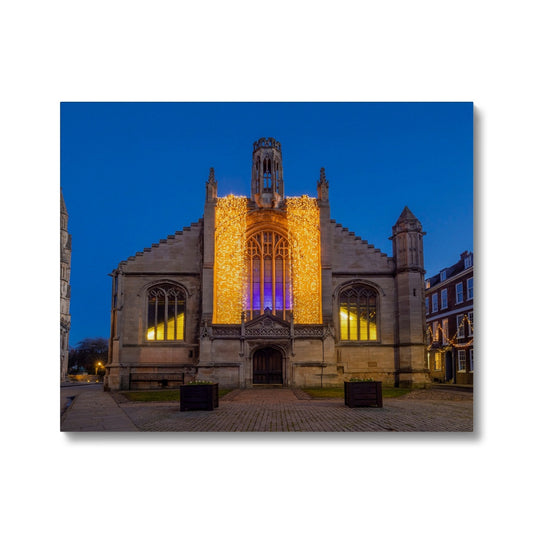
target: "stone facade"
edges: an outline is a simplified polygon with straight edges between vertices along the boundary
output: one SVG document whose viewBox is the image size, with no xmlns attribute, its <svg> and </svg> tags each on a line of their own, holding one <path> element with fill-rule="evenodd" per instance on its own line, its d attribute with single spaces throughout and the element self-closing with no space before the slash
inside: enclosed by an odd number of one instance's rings
<svg viewBox="0 0 533 533">
<path fill-rule="evenodd" d="M 213 168 L 208 176 L 203 218 L 122 262 L 113 272 L 110 350 L 105 384 L 109 390 L 171 387 L 194 379 L 215 380 L 223 387 L 250 387 L 263 384 L 287 386 L 334 386 L 351 377 L 372 378 L 394 385 L 422 386 L 429 381 L 424 355 L 425 310 L 424 306 L 423 233 L 421 224 L 406 207 L 393 228 L 393 257 L 389 257 L 330 218 L 329 184 L 321 168 L 316 197 L 285 198 L 280 142 L 273 139 L 260 139 L 253 146 L 250 198 L 219 197 Z"/>
<path fill-rule="evenodd" d="M 60 377 L 61 381 L 65 381 L 68 370 L 69 336 L 71 320 L 70 309 L 70 281 L 71 259 L 71 236 L 68 232 L 68 214 L 62 193 L 60 196 L 60 244 L 61 248 L 60 255 Z"/>
</svg>

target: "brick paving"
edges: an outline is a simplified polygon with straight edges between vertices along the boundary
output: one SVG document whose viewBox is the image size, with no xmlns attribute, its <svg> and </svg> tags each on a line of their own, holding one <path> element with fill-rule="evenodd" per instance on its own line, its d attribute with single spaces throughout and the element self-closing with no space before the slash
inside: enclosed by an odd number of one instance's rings
<svg viewBox="0 0 533 533">
<path fill-rule="evenodd" d="M 391 399 L 385 398 L 383 408 L 361 408 L 351 409 L 345 406 L 342 399 L 310 399 L 303 391 L 287 389 L 247 389 L 233 391 L 220 399 L 219 407 L 213 411 L 180 411 L 178 402 L 126 402 L 120 394 L 111 394 L 100 391 L 81 392 L 62 418 L 62 431 L 137 431 L 160 432 L 469 432 L 473 431 L 473 393 L 449 391 L 414 391 L 403 397 Z"/>
</svg>

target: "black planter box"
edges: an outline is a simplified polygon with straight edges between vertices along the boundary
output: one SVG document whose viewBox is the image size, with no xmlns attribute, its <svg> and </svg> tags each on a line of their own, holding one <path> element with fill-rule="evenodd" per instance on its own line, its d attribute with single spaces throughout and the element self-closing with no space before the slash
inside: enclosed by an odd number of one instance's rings
<svg viewBox="0 0 533 533">
<path fill-rule="evenodd" d="M 212 384 L 184 385 L 180 385 L 180 411 L 201 410 L 212 410 L 218 406 L 218 383 Z"/>
<path fill-rule="evenodd" d="M 344 382 L 344 389 L 345 405 L 351 408 L 356 407 L 367 407 L 372 406 L 383 407 L 382 392 L 382 382 L 374 381 L 376 382 Z"/>
</svg>

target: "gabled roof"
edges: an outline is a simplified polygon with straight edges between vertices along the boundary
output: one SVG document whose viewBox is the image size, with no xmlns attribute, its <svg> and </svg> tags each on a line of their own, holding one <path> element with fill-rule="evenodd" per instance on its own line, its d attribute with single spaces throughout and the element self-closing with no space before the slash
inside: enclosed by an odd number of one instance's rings
<svg viewBox="0 0 533 533">
<path fill-rule="evenodd" d="M 266 308 L 264 314 L 254 318 L 246 323 L 246 327 L 258 325 L 263 324 L 267 320 L 285 327 L 289 327 L 291 322 L 286 321 L 275 315 L 271 313 L 273 312 L 268 308 Z"/>
</svg>

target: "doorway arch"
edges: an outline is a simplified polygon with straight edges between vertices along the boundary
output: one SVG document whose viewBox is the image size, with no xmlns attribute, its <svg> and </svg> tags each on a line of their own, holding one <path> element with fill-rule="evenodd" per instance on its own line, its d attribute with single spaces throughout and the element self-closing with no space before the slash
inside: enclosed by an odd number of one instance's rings
<svg viewBox="0 0 533 533">
<path fill-rule="evenodd" d="M 283 355 L 280 349 L 269 346 L 257 350 L 253 356 L 253 384 L 258 384 L 283 385 Z"/>
</svg>

